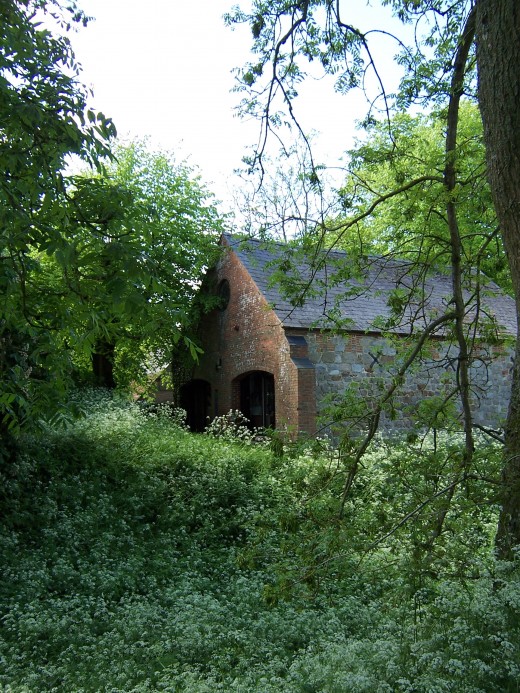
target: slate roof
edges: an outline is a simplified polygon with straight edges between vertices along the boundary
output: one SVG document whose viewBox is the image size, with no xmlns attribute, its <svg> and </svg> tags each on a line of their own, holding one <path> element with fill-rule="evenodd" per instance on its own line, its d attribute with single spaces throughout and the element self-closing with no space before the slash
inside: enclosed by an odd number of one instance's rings
<svg viewBox="0 0 520 693">
<path fill-rule="evenodd" d="M 225 233 L 224 242 L 233 250 L 281 321 L 285 328 L 305 328 L 334 327 L 334 321 L 330 319 L 331 315 L 347 321 L 346 329 L 350 331 L 369 332 L 381 332 L 383 322 L 393 316 L 387 300 L 397 288 L 403 290 L 403 295 L 408 295 L 415 282 L 417 286 L 400 319 L 389 330 L 397 334 L 409 334 L 423 328 L 433 320 L 448 310 L 451 297 L 451 277 L 447 274 L 437 273 L 421 279 L 408 262 L 378 258 L 367 258 L 361 274 L 353 275 L 349 268 L 349 259 L 346 253 L 335 251 L 321 256 L 319 269 L 312 271 L 308 261 L 299 256 L 298 251 L 280 243 L 267 243 L 254 239 L 243 240 Z M 500 335 L 516 335 L 516 316 L 514 300 L 500 290 L 496 284 L 488 281 L 482 289 L 480 311 L 495 318 Z M 278 263 L 289 258 L 295 267 L 287 270 L 286 277 L 303 278 L 303 283 L 312 277 L 313 293 L 307 295 L 302 305 L 294 305 L 284 296 L 274 278 Z M 345 280 L 335 281 L 333 276 L 339 269 L 346 276 Z M 468 303 L 468 323 L 475 314 L 475 307 Z"/>
</svg>

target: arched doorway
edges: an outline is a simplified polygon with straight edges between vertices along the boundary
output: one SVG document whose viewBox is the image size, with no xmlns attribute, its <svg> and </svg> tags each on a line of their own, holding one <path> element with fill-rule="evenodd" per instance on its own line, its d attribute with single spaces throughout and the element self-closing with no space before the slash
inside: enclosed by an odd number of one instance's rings
<svg viewBox="0 0 520 693">
<path fill-rule="evenodd" d="M 211 386 L 209 382 L 201 379 L 194 379 L 181 386 L 180 391 L 179 404 L 187 413 L 187 424 L 192 432 L 201 432 L 206 428 L 211 399 Z"/>
<path fill-rule="evenodd" d="M 275 428 L 275 400 L 274 377 L 272 374 L 262 371 L 254 371 L 241 378 L 240 383 L 240 410 L 248 419 L 252 428 Z"/>
</svg>

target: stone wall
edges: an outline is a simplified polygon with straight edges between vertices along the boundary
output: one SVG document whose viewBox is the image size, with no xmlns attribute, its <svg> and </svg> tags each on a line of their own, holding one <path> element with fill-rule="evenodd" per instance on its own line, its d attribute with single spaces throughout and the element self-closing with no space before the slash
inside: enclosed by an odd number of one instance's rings
<svg viewBox="0 0 520 693">
<path fill-rule="evenodd" d="M 391 342 L 376 334 L 371 335 L 351 333 L 346 336 L 315 332 L 306 333 L 310 359 L 316 366 L 316 394 L 319 412 L 325 412 L 327 399 L 339 400 L 347 388 L 353 388 L 354 395 L 351 401 L 351 413 L 354 420 L 358 413 L 356 407 L 364 402 L 374 402 L 379 398 L 398 368 L 407 346 L 405 339 L 396 337 Z M 388 432 L 401 433 L 424 421 L 424 417 L 431 414 L 425 406 L 426 401 L 436 397 L 446 397 L 454 390 L 456 381 L 456 348 L 448 346 L 444 340 L 432 340 L 420 359 L 407 375 L 396 396 L 381 418 L 381 428 Z M 512 351 L 504 347 L 494 347 L 490 350 L 481 348 L 471 367 L 472 397 L 476 423 L 487 427 L 500 428 L 506 417 L 511 383 Z M 460 409 L 456 395 L 450 401 L 456 410 Z M 363 428 L 362 421 L 357 428 Z"/>
</svg>

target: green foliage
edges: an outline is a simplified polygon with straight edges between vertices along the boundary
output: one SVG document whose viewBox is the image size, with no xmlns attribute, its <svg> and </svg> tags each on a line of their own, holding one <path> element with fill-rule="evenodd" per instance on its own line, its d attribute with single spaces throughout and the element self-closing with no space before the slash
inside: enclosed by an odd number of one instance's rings
<svg viewBox="0 0 520 693">
<path fill-rule="evenodd" d="M 21 429 L 39 425 L 44 418 L 65 415 L 63 407 L 72 379 L 95 363 L 107 382 L 123 385 L 146 379 L 149 370 L 159 370 L 171 357 L 173 347 L 181 340 L 195 359 L 199 351 L 188 329 L 191 306 L 203 268 L 213 259 L 211 253 L 221 222 L 210 195 L 192 170 L 169 155 L 149 152 L 142 142 L 116 148 L 117 162 L 104 167 L 108 160 L 114 162 L 110 144 L 116 133 L 112 121 L 87 109 L 87 91 L 78 83 L 79 69 L 66 34 L 73 24 L 86 23 L 86 16 L 67 0 L 7 0 L 0 7 L 0 165 L 5 174 L 0 185 L 0 356 L 0 457 L 14 455 L 14 439 Z M 90 167 L 89 175 L 73 176 L 64 174 L 71 155 Z"/>
<path fill-rule="evenodd" d="M 15 464 L 2 464 L 0 550 L 3 574 L 0 586 L 0 687 L 13 691 L 72 690 L 281 692 L 408 691 L 515 691 L 519 675 L 520 633 L 516 616 L 520 600 L 516 565 L 496 564 L 490 554 L 490 537 L 496 513 L 492 488 L 479 477 L 494 475 L 498 468 L 497 450 L 483 446 L 479 450 L 471 478 L 457 488 L 444 528 L 432 545 L 427 545 L 442 506 L 442 496 L 432 497 L 450 478 L 448 459 L 461 453 L 456 439 L 396 446 L 380 442 L 360 473 L 344 521 L 337 520 L 337 494 L 349 453 L 309 444 L 275 458 L 265 446 L 246 445 L 189 433 L 163 413 L 153 413 L 107 394 L 93 393 L 75 402 L 85 413 L 83 420 L 26 440 Z M 431 500 L 405 524 L 398 522 L 430 496 Z"/>
<path fill-rule="evenodd" d="M 87 93 L 78 82 L 78 68 L 68 39 L 58 32 L 87 21 L 74 2 L 34 0 L 7 0 L 0 5 L 0 163 L 3 174 L 0 184 L 0 289 L 2 296 L 0 310 L 0 433 L 3 442 L 21 426 L 36 422 L 47 413 L 59 407 L 67 381 L 69 354 L 62 350 L 63 339 L 59 332 L 68 321 L 61 304 L 62 294 L 58 291 L 48 291 L 39 281 L 42 266 L 40 256 L 45 253 L 67 258 L 70 227 L 70 206 L 64 169 L 68 156 L 73 154 L 92 166 L 101 168 L 102 160 L 109 155 L 109 141 L 115 134 L 113 123 L 101 113 L 96 114 L 87 110 Z M 41 20 L 58 27 L 54 34 Z"/>
<path fill-rule="evenodd" d="M 196 174 L 185 162 L 177 162 L 172 153 L 152 152 L 144 141 L 114 147 L 116 161 L 99 177 L 79 176 L 74 179 L 74 186 L 70 193 L 75 205 L 75 226 L 66 258 L 57 258 L 59 282 L 66 292 L 69 344 L 77 362 L 104 343 L 114 348 L 115 380 L 119 386 L 146 382 L 150 371 L 158 372 L 171 362 L 173 348 L 181 340 L 195 359 L 198 353 L 190 328 L 192 308 L 202 274 L 214 261 L 218 250 L 217 241 L 223 225 L 212 196 Z M 49 272 L 56 272 L 56 265 L 50 265 Z"/>
<path fill-rule="evenodd" d="M 292 116 L 291 109 L 285 110 L 298 95 L 298 87 L 308 73 L 311 63 L 319 64 L 323 72 L 335 75 L 337 91 L 346 92 L 363 82 L 363 36 L 350 25 L 337 26 L 332 20 L 322 24 L 322 6 L 326 5 L 328 14 L 335 15 L 335 10 L 324 2 L 288 3 L 283 0 L 255 0 L 248 14 L 236 6 L 226 17 L 227 24 L 245 23 L 251 26 L 255 62 L 249 63 L 238 72 L 240 89 L 248 93 L 241 105 L 244 113 L 264 118 L 266 129 L 290 122 Z M 272 63 L 275 71 L 270 94 L 265 86 L 266 75 L 271 75 L 272 71 L 265 68 Z M 265 97 L 270 98 L 269 116 L 263 112 Z M 344 59 L 346 51 L 352 56 L 345 70 Z"/>
<path fill-rule="evenodd" d="M 330 233 L 329 241 L 353 252 L 359 252 L 359 244 L 365 254 L 394 255 L 444 270 L 450 266 L 452 247 L 446 216 L 447 195 L 443 174 L 445 163 L 445 111 L 412 116 L 402 111 L 389 122 L 374 122 L 366 128 L 365 136 L 350 153 L 346 182 L 340 193 L 345 214 L 332 225 L 339 231 Z M 477 107 L 470 102 L 461 104 L 458 145 L 456 153 L 458 184 L 451 198 L 457 204 L 459 229 L 464 263 L 468 273 L 482 271 L 506 290 L 511 291 L 511 280 L 497 224 L 490 192 L 485 176 L 485 154 L 480 116 Z M 469 286 L 473 280 L 468 274 L 464 285 Z"/>
<path fill-rule="evenodd" d="M 244 116 L 258 118 L 263 132 L 252 160 L 262 162 L 269 132 L 292 127 L 305 137 L 298 114 L 298 95 L 305 78 L 321 79 L 330 76 L 334 81 L 334 90 L 344 95 L 355 89 L 364 92 L 367 102 L 367 114 L 361 126 L 369 125 L 375 119 L 388 116 L 397 109 L 407 108 L 412 105 L 444 107 L 452 90 L 450 82 L 453 68 L 453 58 L 459 44 L 460 33 L 473 4 L 467 0 L 420 0 L 414 3 L 403 0 L 382 0 L 381 5 L 390 6 L 398 22 L 385 26 L 386 16 L 374 7 L 373 20 L 368 29 L 360 24 L 363 18 L 352 7 L 323 0 L 297 3 L 284 0 L 254 0 L 248 8 L 235 7 L 225 16 L 228 25 L 245 24 L 251 29 L 254 60 L 237 71 L 237 90 L 245 94 L 240 107 Z M 466 69 L 465 93 L 474 97 L 476 89 L 474 54 L 472 50 Z M 399 88 L 394 92 L 384 79 L 387 59 L 394 55 L 394 65 L 400 80 Z M 384 34 L 387 48 L 378 55 L 377 45 Z"/>
<path fill-rule="evenodd" d="M 367 97 L 367 114 L 360 126 L 377 140 L 363 145 L 355 154 L 343 195 L 344 217 L 314 227 L 319 249 L 328 230 L 330 245 L 341 244 L 357 259 L 372 251 L 401 255 L 416 263 L 404 272 L 413 285 L 406 296 L 400 291 L 390 294 L 395 319 L 378 327 L 392 329 L 409 308 L 423 310 L 428 298 L 424 280 L 431 268 L 449 268 L 453 292 L 436 314 L 425 316 L 431 330 L 439 328 L 456 344 L 458 392 L 465 421 L 467 458 L 473 451 L 470 369 L 476 338 L 491 336 L 498 326 L 493 318 L 478 325 L 483 314 L 483 270 L 518 298 L 520 280 L 514 258 L 519 256 L 519 229 L 513 201 L 520 186 L 518 166 L 508 152 L 518 150 L 518 110 L 515 95 L 520 89 L 513 84 L 509 67 L 519 60 L 516 0 L 380 0 L 400 20 L 392 37 L 393 26 L 380 26 L 382 14 L 375 7 L 368 30 L 360 30 L 355 6 L 328 0 L 289 2 L 285 0 L 253 0 L 248 9 L 235 8 L 227 17 L 228 24 L 246 24 L 251 28 L 254 60 L 238 72 L 238 90 L 243 92 L 242 114 L 259 118 L 259 143 L 250 161 L 262 170 L 270 133 L 283 140 L 285 127 L 294 127 L 311 150 L 297 113 L 298 90 L 306 77 L 334 76 L 336 90 L 342 93 L 360 87 Z M 518 489 L 520 451 L 519 370 L 514 368 L 506 432 L 502 508 L 496 544 L 508 559 L 513 546 L 520 544 L 520 496 Z M 402 69 L 398 88 L 391 92 L 384 78 L 384 63 L 391 53 L 386 49 L 379 60 L 371 49 L 381 34 L 395 41 L 397 55 L 393 63 Z M 397 385 L 405 376 L 402 372 L 389 388 L 373 418 L 369 436 L 375 431 L 383 405 L 389 402 Z M 412 107 L 427 108 L 431 116 L 414 120 L 401 112 Z M 464 108 L 463 97 L 479 105 L 485 125 L 483 138 L 476 109 Z M 487 170 L 484 161 L 481 139 L 485 141 Z M 287 289 L 298 292 L 297 280 Z M 485 179 L 487 172 L 492 200 Z"/>
</svg>

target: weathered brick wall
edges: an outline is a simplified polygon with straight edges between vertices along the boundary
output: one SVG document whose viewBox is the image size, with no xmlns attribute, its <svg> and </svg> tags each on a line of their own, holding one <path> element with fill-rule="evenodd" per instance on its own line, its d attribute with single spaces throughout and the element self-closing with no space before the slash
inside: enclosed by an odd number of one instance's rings
<svg viewBox="0 0 520 693">
<path fill-rule="evenodd" d="M 403 339 L 393 343 L 386 341 L 379 335 L 351 334 L 344 336 L 315 332 L 307 333 L 310 359 L 316 364 L 316 393 L 319 410 L 323 411 L 323 401 L 331 396 L 340 395 L 355 382 L 360 400 L 374 400 L 395 371 L 405 344 Z M 421 404 L 427 398 L 448 394 L 455 387 L 456 350 L 440 340 L 430 342 L 429 350 L 409 373 L 394 400 L 396 417 L 394 421 L 388 414 L 382 414 L 381 425 L 384 430 L 397 433 L 408 430 L 413 423 L 417 422 Z M 475 422 L 484 426 L 499 427 L 506 417 L 511 383 L 512 352 L 502 347 L 495 347 L 490 351 L 481 349 L 471 368 L 472 396 L 475 412 Z"/>
<path fill-rule="evenodd" d="M 287 429 L 294 433 L 304 431 L 313 434 L 315 420 L 314 369 L 299 368 L 295 362 L 282 325 L 258 290 L 253 280 L 233 253 L 227 251 L 216 269 L 215 285 L 227 278 L 230 286 L 230 300 L 225 310 L 214 310 L 202 319 L 199 330 L 204 353 L 193 372 L 193 377 L 208 381 L 211 385 L 212 393 L 211 416 L 222 415 L 233 409 L 238 409 L 240 401 L 240 377 L 252 371 L 264 371 L 274 375 L 276 423 L 278 429 Z M 303 396 L 305 404 L 300 408 L 299 404 Z"/>
</svg>

